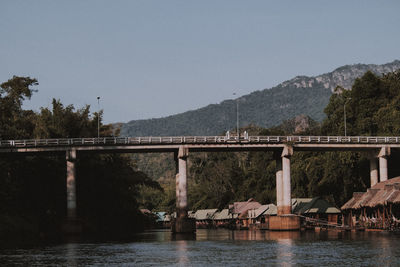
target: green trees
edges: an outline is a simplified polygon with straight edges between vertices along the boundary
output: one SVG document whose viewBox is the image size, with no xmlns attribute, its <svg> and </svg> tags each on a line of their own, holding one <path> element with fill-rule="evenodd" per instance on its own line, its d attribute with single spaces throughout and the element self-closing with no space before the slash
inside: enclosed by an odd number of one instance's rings
<svg viewBox="0 0 400 267">
<path fill-rule="evenodd" d="M 272 152 L 250 152 L 248 153 L 215 153 L 191 154 L 190 158 L 191 166 L 189 174 L 189 199 L 192 209 L 205 208 L 222 208 L 235 201 L 242 201 L 252 197 L 263 203 L 275 202 L 275 164 Z M 320 126 L 313 122 L 309 122 L 308 127 L 303 127 L 302 132 L 295 134 L 318 135 L 344 135 L 344 105 L 346 105 L 346 125 L 348 135 L 368 135 L 399 136 L 400 130 L 400 72 L 391 73 L 381 76 L 368 72 L 363 76 L 356 80 L 351 90 L 345 90 L 339 86 L 331 97 L 324 111 L 327 117 Z M 291 159 L 292 197 L 311 197 L 320 196 L 340 206 L 350 198 L 353 192 L 364 191 L 370 186 L 369 169 L 369 159 L 367 153 L 353 152 L 295 152 Z M 253 134 L 270 135 L 292 135 L 296 129 L 296 120 L 288 120 L 278 127 L 264 130 L 255 127 L 245 129 Z M 398 164 L 400 157 L 397 152 L 393 151 L 389 161 L 389 177 L 400 175 L 400 168 Z"/>
<path fill-rule="evenodd" d="M 345 91 L 340 88 L 336 88 L 337 92 L 331 96 L 330 101 L 325 110 L 327 117 L 322 126 L 324 135 L 342 135 L 344 127 L 344 115 L 343 107 L 346 100 L 346 113 L 347 129 L 348 135 L 399 135 L 400 117 L 399 108 L 400 98 L 400 72 L 389 73 L 380 77 L 368 71 L 363 77 L 355 80 L 352 90 Z"/>
<path fill-rule="evenodd" d="M 399 110 L 400 84 L 400 72 L 386 74 L 381 77 L 369 72 L 355 81 L 351 90 L 344 90 L 336 87 L 336 92 L 331 96 L 330 101 L 325 110 L 327 117 L 322 124 L 322 134 L 327 135 L 344 135 L 344 105 L 346 104 L 347 135 L 388 136 L 398 136 L 400 132 L 400 114 Z M 352 192 L 359 191 L 364 191 L 370 186 L 369 175 L 369 164 L 368 155 L 364 153 L 346 152 L 329 152 L 327 153 L 311 153 L 301 156 L 296 153 L 293 159 L 293 178 L 295 182 L 293 189 L 295 193 L 299 191 L 306 192 L 311 196 L 322 196 L 334 202 L 339 206 L 351 197 Z M 390 177 L 400 175 L 396 162 L 400 158 L 395 151 L 390 158 Z M 303 190 L 304 184 L 308 184 L 308 190 Z"/>
<path fill-rule="evenodd" d="M 22 104 L 25 99 L 30 99 L 35 90 L 30 87 L 38 85 L 37 80 L 29 77 L 19 77 L 15 76 L 6 82 L 5 82 L 0 85 L 0 139 L 16 139 L 28 137 L 34 126 L 33 126 L 32 122 L 34 114 L 32 111 L 22 109 Z"/>
<path fill-rule="evenodd" d="M 0 240 L 15 240 L 19 238 L 37 240 L 43 237 L 60 236 L 60 227 L 64 221 L 66 210 L 66 172 L 65 153 L 47 155 L 7 154 L 0 154 Z M 127 235 L 143 228 L 143 219 L 138 209 L 139 205 L 136 199 L 140 186 L 144 185 L 154 188 L 159 188 L 158 183 L 151 180 L 143 173 L 136 171 L 129 157 L 117 154 L 107 154 L 103 155 L 86 153 L 79 153 L 77 164 L 77 184 L 78 212 L 86 232 L 114 235 L 119 234 Z M 34 91 L 31 87 L 38 84 L 35 78 L 13 76 L 8 82 L 1 84 L 0 97 L 0 139 L 40 138 L 92 137 L 97 135 L 97 119 L 102 113 L 90 113 L 90 107 L 86 106 L 77 110 L 71 105 L 65 106 L 58 100 L 53 99 L 51 109 L 42 107 L 39 113 L 22 109 L 22 103 L 25 99 L 29 99 Z M 111 136 L 113 133 L 111 125 L 101 125 L 101 136 Z"/>
</svg>

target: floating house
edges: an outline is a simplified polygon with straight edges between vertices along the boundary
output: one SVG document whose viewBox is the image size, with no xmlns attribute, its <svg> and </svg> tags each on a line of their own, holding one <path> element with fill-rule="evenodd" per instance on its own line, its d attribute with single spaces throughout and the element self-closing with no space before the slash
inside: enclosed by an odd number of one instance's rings
<svg viewBox="0 0 400 267">
<path fill-rule="evenodd" d="M 292 199 L 292 213 L 302 217 L 302 221 L 304 226 L 313 227 L 317 226 L 337 225 L 339 218 L 341 214 L 341 211 L 322 198 L 317 197 L 313 198 L 296 198 Z M 277 216 L 277 207 L 273 204 L 269 204 L 267 205 L 263 205 L 255 209 L 248 210 L 249 226 L 258 229 L 269 229 L 269 224 L 270 216 Z"/>
<path fill-rule="evenodd" d="M 213 223 L 214 227 L 219 228 L 230 228 L 228 229 L 234 228 L 237 215 L 235 215 L 229 212 L 229 209 L 224 209 L 220 211 L 215 213 L 213 219 Z"/>
<path fill-rule="evenodd" d="M 341 207 L 344 217 L 344 224 L 354 228 L 384 229 L 389 230 L 400 229 L 400 177 L 396 177 L 376 184 L 365 192 L 357 192 L 353 193 L 353 197 Z"/>
<path fill-rule="evenodd" d="M 213 227 L 213 220 L 215 213 L 219 210 L 217 209 L 200 209 L 202 210 L 198 210 L 193 214 L 193 218 L 197 219 L 196 220 L 196 227 L 199 228 L 209 228 Z"/>
<path fill-rule="evenodd" d="M 337 225 L 341 212 L 339 209 L 332 205 L 327 201 L 319 197 L 313 198 L 296 198 L 292 199 L 292 213 L 302 216 L 308 224 L 314 226 L 318 224 L 319 225 L 326 223 L 332 225 Z"/>
<path fill-rule="evenodd" d="M 170 228 L 171 224 L 170 225 L 171 217 L 171 216 L 165 212 L 154 212 L 154 213 L 156 217 L 156 224 L 157 228 Z"/>
<path fill-rule="evenodd" d="M 229 205 L 229 212 L 233 214 L 233 215 L 237 217 L 236 221 L 236 225 L 238 229 L 248 229 L 249 225 L 251 224 L 251 220 L 248 216 L 248 211 L 252 209 L 257 209 L 262 205 L 254 199 L 250 198 L 248 201 L 242 202 L 233 202 L 235 203 Z"/>
<path fill-rule="evenodd" d="M 259 208 L 255 209 L 248 210 L 248 217 L 250 221 L 250 226 L 252 226 L 257 229 L 269 229 L 269 220 L 270 216 L 276 216 L 277 214 L 277 209 L 276 205 L 272 204 L 269 204 L 265 205 L 261 205 Z"/>
</svg>

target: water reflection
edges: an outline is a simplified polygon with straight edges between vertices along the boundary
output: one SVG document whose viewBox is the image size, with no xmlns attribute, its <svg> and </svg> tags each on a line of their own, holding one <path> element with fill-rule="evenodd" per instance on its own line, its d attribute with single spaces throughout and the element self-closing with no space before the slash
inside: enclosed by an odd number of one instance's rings
<svg viewBox="0 0 400 267">
<path fill-rule="evenodd" d="M 66 244 L 66 254 L 67 266 L 71 266 L 73 267 L 78 266 L 77 261 L 77 255 L 76 255 L 79 245 L 75 243 L 68 243 L 70 244 Z"/>
<path fill-rule="evenodd" d="M 179 240 L 181 241 L 177 241 L 177 252 L 178 262 L 179 266 L 188 266 L 190 261 L 189 260 L 187 253 L 187 241 L 185 240 Z"/>
<path fill-rule="evenodd" d="M 297 265 L 304 266 L 367 266 L 400 266 L 400 236 L 394 234 L 329 231 L 322 231 L 317 233 L 312 231 L 300 232 L 234 231 L 221 229 L 215 230 L 199 229 L 195 235 L 173 235 L 167 230 L 148 232 L 137 235 L 136 239 L 128 242 L 103 242 L 99 243 L 87 241 L 68 242 L 62 245 L 50 245 L 42 247 L 11 249 L 0 250 L 0 265 L 35 266 L 82 266 L 86 265 L 97 266 L 135 266 L 205 266 L 209 265 L 228 266 L 241 266 L 245 265 L 258 266 L 274 265 L 287 266 Z"/>
<path fill-rule="evenodd" d="M 277 241 L 277 259 L 278 263 L 282 266 L 292 266 L 293 258 L 294 257 L 293 250 L 293 240 L 291 239 L 287 239 L 279 238 Z"/>
<path fill-rule="evenodd" d="M 196 240 L 196 233 L 171 233 L 171 240 L 173 241 L 190 240 Z"/>
<path fill-rule="evenodd" d="M 233 230 L 215 229 L 198 229 L 196 235 L 196 241 L 217 240 L 233 240 L 242 241 L 246 240 L 251 241 L 260 241 L 273 240 L 275 241 L 283 239 L 299 239 L 301 234 L 299 231 L 257 231 L 237 230 L 231 231 Z"/>
<path fill-rule="evenodd" d="M 267 241 L 268 240 L 283 241 L 299 239 L 300 237 L 301 232 L 297 231 L 267 231 L 265 232 L 266 236 Z"/>
</svg>

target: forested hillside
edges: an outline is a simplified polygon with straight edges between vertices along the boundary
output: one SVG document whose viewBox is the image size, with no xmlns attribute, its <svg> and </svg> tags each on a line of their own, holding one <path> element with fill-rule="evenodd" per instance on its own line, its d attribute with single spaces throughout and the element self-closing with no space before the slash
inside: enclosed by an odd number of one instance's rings
<svg viewBox="0 0 400 267">
<path fill-rule="evenodd" d="M 347 119 L 347 125 L 348 133 L 352 135 L 376 135 L 399 136 L 400 132 L 400 72 L 392 73 L 382 76 L 378 76 L 368 71 L 362 78 L 356 80 L 350 90 L 336 89 L 325 109 L 326 118 L 321 125 L 317 125 L 305 117 L 287 121 L 280 126 L 268 129 L 253 129 L 257 133 L 267 135 L 290 134 L 297 130 L 296 134 L 327 135 L 343 135 L 344 129 L 344 115 L 343 108 L 344 102 L 348 100 Z M 189 194 L 188 199 L 192 209 L 205 208 L 226 208 L 228 204 L 234 201 L 244 201 L 251 197 L 265 204 L 275 202 L 275 163 L 272 152 L 250 152 L 246 153 L 191 153 L 189 159 L 190 166 L 189 177 Z M 313 197 L 320 196 L 340 206 L 351 197 L 353 192 L 364 191 L 370 186 L 369 169 L 369 155 L 364 153 L 348 152 L 295 152 L 291 159 L 292 197 Z M 166 194 L 152 194 L 151 190 L 147 190 L 143 198 L 151 201 L 154 209 L 173 209 L 174 201 L 175 180 L 173 176 L 163 181 Z M 400 176 L 399 153 L 393 150 L 389 162 L 389 177 Z M 305 127 L 301 128 L 296 127 L 299 123 Z"/>
<path fill-rule="evenodd" d="M 360 64 L 343 66 L 331 72 L 314 77 L 299 76 L 284 82 L 273 88 L 254 92 L 234 100 L 227 100 L 217 104 L 213 104 L 199 109 L 161 118 L 131 121 L 122 125 L 121 135 L 128 136 L 208 135 L 215 135 L 234 128 L 236 124 L 236 100 L 239 104 L 240 124 L 244 126 L 252 124 L 267 128 L 279 125 L 282 121 L 291 119 L 300 114 L 304 114 L 319 122 L 325 118 L 324 109 L 328 103 L 333 90 L 337 85 L 349 89 L 357 77 L 361 77 L 365 72 L 369 70 L 378 75 L 394 71 L 400 68 L 400 61 L 396 60 L 390 63 L 382 65 L 372 65 Z"/>
</svg>

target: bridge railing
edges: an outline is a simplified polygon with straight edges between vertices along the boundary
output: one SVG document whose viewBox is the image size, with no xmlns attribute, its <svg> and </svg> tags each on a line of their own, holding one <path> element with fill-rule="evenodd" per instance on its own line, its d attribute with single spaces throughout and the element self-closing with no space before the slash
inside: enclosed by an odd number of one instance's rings
<svg viewBox="0 0 400 267">
<path fill-rule="evenodd" d="M 379 137 L 357 136 L 251 136 L 245 137 L 241 136 L 239 140 L 236 136 L 211 136 L 174 136 L 172 137 L 112 137 L 90 138 L 71 138 L 49 139 L 37 139 L 15 140 L 0 140 L 0 147 L 32 147 L 77 146 L 85 146 L 94 145 L 98 146 L 111 145 L 143 145 L 147 144 L 151 145 L 158 144 L 164 145 L 171 144 L 222 144 L 245 143 L 249 144 L 266 143 L 313 143 L 317 144 L 322 143 L 341 144 L 345 143 L 350 144 L 357 144 L 361 143 L 370 144 L 396 144 L 400 143 L 400 137 Z"/>
</svg>

